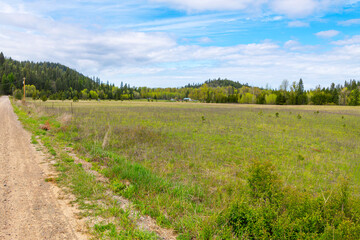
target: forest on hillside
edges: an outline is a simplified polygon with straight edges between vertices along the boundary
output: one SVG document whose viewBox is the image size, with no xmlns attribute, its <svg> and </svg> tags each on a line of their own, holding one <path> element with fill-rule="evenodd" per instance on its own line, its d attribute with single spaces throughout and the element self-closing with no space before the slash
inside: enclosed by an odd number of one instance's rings
<svg viewBox="0 0 360 240">
<path fill-rule="evenodd" d="M 201 84 L 189 84 L 183 87 L 177 88 L 162 88 L 132 87 L 128 84 L 121 83 L 119 87 L 108 82 L 104 83 L 97 77 L 90 78 L 70 68 L 58 63 L 54 63 L 44 62 L 36 63 L 28 61 L 18 61 L 8 58 L 7 59 L 1 51 L 0 56 L 0 75 L 1 79 L 0 88 L 0 94 L 15 95 L 21 99 L 21 90 L 23 86 L 23 79 L 25 76 L 26 82 L 26 96 L 41 100 L 54 99 L 62 100 L 69 99 L 76 100 L 81 99 L 85 100 L 92 99 L 124 100 L 141 99 L 155 100 L 162 99 L 167 100 L 180 101 L 185 98 L 190 98 L 201 102 L 214 103 L 270 104 L 285 105 L 302 105 L 306 104 L 323 105 L 327 104 L 340 105 L 360 105 L 360 81 L 353 80 L 345 81 L 343 85 L 333 83 L 327 87 L 323 87 L 319 86 L 314 89 L 309 90 L 305 90 L 302 78 L 297 82 L 291 82 L 284 80 L 278 89 L 265 89 L 247 84 L 243 84 L 227 79 L 219 79 L 208 80 Z"/>
</svg>

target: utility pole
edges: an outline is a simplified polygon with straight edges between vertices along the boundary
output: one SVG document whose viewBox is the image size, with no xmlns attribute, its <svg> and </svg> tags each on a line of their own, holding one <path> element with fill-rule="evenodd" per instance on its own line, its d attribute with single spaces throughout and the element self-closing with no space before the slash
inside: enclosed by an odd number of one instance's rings
<svg viewBox="0 0 360 240">
<path fill-rule="evenodd" d="M 23 98 L 25 102 L 25 80 L 26 78 L 24 76 L 23 81 L 24 91 L 24 95 Z"/>
</svg>

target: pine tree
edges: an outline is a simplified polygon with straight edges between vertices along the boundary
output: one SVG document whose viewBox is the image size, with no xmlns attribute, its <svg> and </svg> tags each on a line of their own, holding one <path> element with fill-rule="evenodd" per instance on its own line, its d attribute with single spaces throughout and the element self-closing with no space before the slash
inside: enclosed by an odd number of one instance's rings
<svg viewBox="0 0 360 240">
<path fill-rule="evenodd" d="M 3 52 L 1 52 L 0 55 L 0 66 L 2 66 L 5 62 L 5 58 Z"/>
<path fill-rule="evenodd" d="M 2 92 L 6 95 L 10 94 L 10 86 L 7 76 L 4 74 L 3 73 L 1 84 Z"/>
<path fill-rule="evenodd" d="M 303 80 L 301 79 L 300 78 L 298 85 L 297 83 L 296 92 L 296 104 L 299 105 L 307 104 L 307 98 L 306 94 L 304 90 Z"/>
</svg>

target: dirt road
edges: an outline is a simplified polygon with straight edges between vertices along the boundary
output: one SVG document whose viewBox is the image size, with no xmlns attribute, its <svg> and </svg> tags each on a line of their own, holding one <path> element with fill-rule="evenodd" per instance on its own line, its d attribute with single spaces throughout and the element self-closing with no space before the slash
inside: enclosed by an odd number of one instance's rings
<svg viewBox="0 0 360 240">
<path fill-rule="evenodd" d="M 30 134 L 24 130 L 14 114 L 8 97 L 0 97 L 0 239 L 8 240 L 21 239 L 86 239 L 86 236 L 78 231 L 80 227 L 74 216 L 74 212 L 71 207 L 67 205 L 65 200 L 59 200 L 59 189 L 51 183 L 45 182 L 46 175 L 49 167 L 46 163 L 46 159 L 43 154 L 35 150 L 34 146 L 30 142 Z"/>
</svg>

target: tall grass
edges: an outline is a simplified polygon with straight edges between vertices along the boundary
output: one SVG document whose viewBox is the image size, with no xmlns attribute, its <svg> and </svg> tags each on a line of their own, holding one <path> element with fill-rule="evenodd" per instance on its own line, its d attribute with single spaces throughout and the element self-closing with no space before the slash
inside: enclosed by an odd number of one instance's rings
<svg viewBox="0 0 360 240">
<path fill-rule="evenodd" d="M 200 237 L 207 221 L 229 207 L 248 193 L 249 187 L 248 182 L 249 168 L 254 161 L 264 162 L 269 161 L 274 166 L 285 186 L 290 186 L 318 197 L 324 192 L 333 192 L 338 183 L 344 176 L 350 179 L 349 191 L 354 197 L 359 197 L 360 175 L 360 146 L 360 108 L 332 106 L 274 106 L 195 104 L 187 103 L 104 102 L 49 102 L 43 103 L 35 102 L 36 107 L 47 113 L 60 116 L 66 113 L 73 115 L 70 126 L 63 130 L 63 138 L 70 142 L 74 142 L 77 150 L 105 167 L 103 173 L 115 182 L 130 182 L 131 184 L 119 193 L 133 200 L 143 212 L 156 218 L 161 225 L 175 228 L 183 238 Z"/>
</svg>

